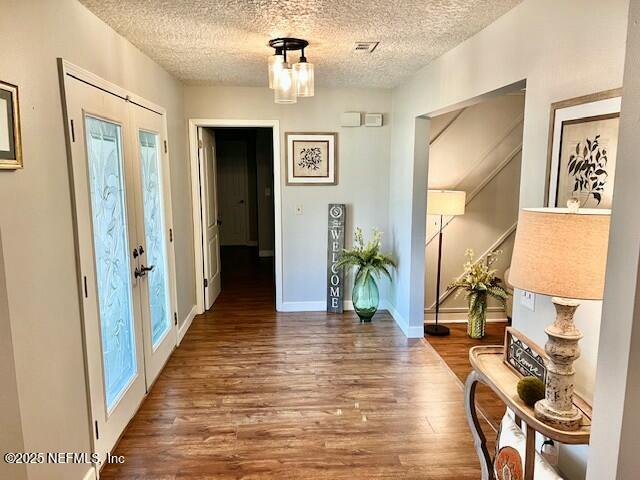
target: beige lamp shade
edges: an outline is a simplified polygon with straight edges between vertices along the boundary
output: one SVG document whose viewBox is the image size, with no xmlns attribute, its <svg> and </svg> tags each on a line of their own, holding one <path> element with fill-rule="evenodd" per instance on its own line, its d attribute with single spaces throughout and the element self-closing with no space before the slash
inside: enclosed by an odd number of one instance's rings
<svg viewBox="0 0 640 480">
<path fill-rule="evenodd" d="M 576 213 L 571 213 L 568 209 L 558 208 L 546 208 L 544 209 L 524 209 L 520 211 L 511 265 L 508 280 L 514 287 L 536 293 L 572 299 L 602 299 L 603 294 L 610 220 L 610 210 L 581 209 Z"/>
<path fill-rule="evenodd" d="M 427 214 L 432 215 L 461 215 L 465 213 L 466 192 L 462 191 L 440 190 L 428 190 L 427 205 Z"/>
</svg>

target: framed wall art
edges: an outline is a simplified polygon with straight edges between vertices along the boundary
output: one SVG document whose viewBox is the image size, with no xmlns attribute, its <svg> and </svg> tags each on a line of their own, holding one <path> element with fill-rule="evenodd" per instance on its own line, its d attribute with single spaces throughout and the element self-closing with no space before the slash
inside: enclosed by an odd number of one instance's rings
<svg viewBox="0 0 640 480">
<path fill-rule="evenodd" d="M 558 102 L 551 105 L 548 154 L 546 204 L 550 207 L 566 207 L 567 201 L 572 198 L 578 199 L 582 208 L 611 208 L 617 150 L 619 121 L 621 101 L 621 88 Z"/>
<path fill-rule="evenodd" d="M 287 173 L 287 185 L 337 185 L 337 133 L 295 133 L 289 132 L 285 134 L 287 149 L 286 161 Z"/>
<path fill-rule="evenodd" d="M 0 81 L 0 169 L 17 169 L 22 168 L 22 158 L 19 107 L 18 94 L 18 87 L 14 85 Z"/>
</svg>

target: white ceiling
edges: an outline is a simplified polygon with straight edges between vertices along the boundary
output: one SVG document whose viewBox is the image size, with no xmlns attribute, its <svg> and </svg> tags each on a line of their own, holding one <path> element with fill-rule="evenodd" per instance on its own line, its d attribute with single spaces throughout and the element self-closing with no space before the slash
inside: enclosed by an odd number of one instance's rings
<svg viewBox="0 0 640 480">
<path fill-rule="evenodd" d="M 266 57 L 274 52 L 267 45 L 268 39 L 286 36 L 304 38 L 311 43 L 305 54 L 316 67 L 316 82 L 318 86 L 394 87 L 426 64 L 471 36 L 518 4 L 521 0 L 200 0 L 79 0 L 94 13 L 181 80 L 191 84 L 266 85 Z M 352 48 L 355 41 L 381 41 L 374 53 L 353 53 Z"/>
</svg>

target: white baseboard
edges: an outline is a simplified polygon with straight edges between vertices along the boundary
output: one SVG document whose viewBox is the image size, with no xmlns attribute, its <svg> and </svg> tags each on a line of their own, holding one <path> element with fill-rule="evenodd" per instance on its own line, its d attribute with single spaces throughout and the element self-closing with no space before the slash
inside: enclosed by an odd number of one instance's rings
<svg viewBox="0 0 640 480">
<path fill-rule="evenodd" d="M 95 480 L 97 479 L 96 472 L 95 468 L 92 466 L 85 474 L 83 477 L 83 480 Z"/>
<path fill-rule="evenodd" d="M 467 317 L 463 318 L 458 318 L 454 319 L 446 318 L 441 318 L 438 323 L 457 324 L 464 324 L 468 323 Z M 509 319 L 505 318 L 487 318 L 486 323 L 507 323 Z M 435 319 L 425 319 L 425 324 L 435 324 Z"/>
<path fill-rule="evenodd" d="M 279 311 L 286 312 L 311 312 L 322 311 L 326 310 L 326 302 L 322 301 L 308 301 L 306 302 L 283 302 Z"/>
<path fill-rule="evenodd" d="M 440 310 L 439 321 L 445 323 L 467 323 L 468 312 L 468 308 L 460 308 L 458 309 Z M 507 321 L 505 309 L 493 307 L 488 309 L 487 314 L 487 322 L 493 322 L 497 321 L 502 322 Z M 435 323 L 435 313 L 425 309 L 424 318 L 424 323 Z"/>
<path fill-rule="evenodd" d="M 274 255 L 274 251 L 272 250 L 259 250 L 259 257 L 273 257 Z"/>
<path fill-rule="evenodd" d="M 191 324 L 197 313 L 197 305 L 194 305 L 189 313 L 183 322 L 179 325 L 178 332 L 178 345 L 180 344 L 183 338 L 191 325 Z"/>
<path fill-rule="evenodd" d="M 326 301 L 310 301 L 306 302 L 283 302 L 280 309 L 277 311 L 286 312 L 319 312 L 326 311 Z M 343 309 L 346 311 L 353 311 L 353 304 L 351 300 L 344 300 L 343 303 Z"/>
<path fill-rule="evenodd" d="M 381 308 L 388 310 L 391 315 L 396 323 L 403 332 L 407 338 L 424 338 L 424 329 L 423 325 L 417 326 L 410 326 L 408 321 L 404 319 L 391 303 L 383 300 Z"/>
</svg>

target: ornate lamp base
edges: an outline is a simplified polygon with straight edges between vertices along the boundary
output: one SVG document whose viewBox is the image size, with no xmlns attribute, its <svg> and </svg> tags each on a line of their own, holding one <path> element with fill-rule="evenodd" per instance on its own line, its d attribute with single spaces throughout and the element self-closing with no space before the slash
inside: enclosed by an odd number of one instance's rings
<svg viewBox="0 0 640 480">
<path fill-rule="evenodd" d="M 572 364 L 580 355 L 579 341 L 582 337 L 581 333 L 575 326 L 573 319 L 575 311 L 579 305 L 578 301 L 554 297 L 552 300 L 557 312 L 554 324 L 544 329 L 548 336 L 548 340 L 545 346 L 545 350 L 548 355 L 545 399 L 538 401 L 535 406 L 535 417 L 547 424 L 562 430 L 577 430 L 581 424 L 582 414 L 573 403 L 574 381 L 575 371 Z"/>
<path fill-rule="evenodd" d="M 546 399 L 538 401 L 535 405 L 535 417 L 548 425 L 561 430 L 573 431 L 577 430 L 580 426 L 582 418 L 582 413 L 574 406 L 568 411 L 564 411 L 560 412 L 550 407 Z"/>
</svg>

